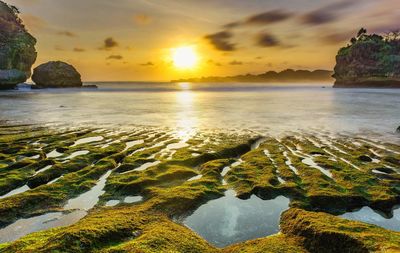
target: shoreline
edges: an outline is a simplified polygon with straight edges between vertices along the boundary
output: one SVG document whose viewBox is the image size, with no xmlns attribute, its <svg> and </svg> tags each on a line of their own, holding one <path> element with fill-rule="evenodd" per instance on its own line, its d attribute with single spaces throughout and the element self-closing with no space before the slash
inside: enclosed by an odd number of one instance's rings
<svg viewBox="0 0 400 253">
<path fill-rule="evenodd" d="M 62 216 L 68 226 L 59 228 L 54 232 L 43 231 L 38 238 L 34 235 L 6 244 L 0 244 L 0 249 L 6 252 L 27 247 L 25 241 L 29 237 L 31 249 L 74 250 L 75 240 L 84 236 L 90 244 L 102 242 L 98 247 L 108 249 L 107 242 L 122 250 L 130 245 L 142 246 L 152 244 L 158 249 L 180 247 L 189 247 L 200 252 L 214 252 L 218 250 L 194 232 L 203 233 L 200 227 L 194 226 L 193 231 L 181 224 L 198 209 L 213 200 L 216 205 L 221 202 L 226 191 L 233 190 L 236 196 L 235 204 L 245 204 L 251 198 L 257 198 L 267 205 L 269 200 L 282 196 L 290 200 L 290 207 L 284 209 L 282 216 L 271 216 L 277 223 L 280 219 L 281 234 L 254 234 L 250 239 L 262 238 L 255 243 L 261 247 L 276 247 L 286 252 L 300 252 L 308 250 L 308 246 L 295 239 L 300 234 L 302 239 L 318 246 L 318 250 L 327 250 L 334 245 L 346 247 L 358 245 L 372 245 L 383 248 L 400 243 L 400 233 L 369 225 L 362 222 L 347 220 L 337 216 L 368 206 L 386 213 L 388 218 L 400 201 L 400 197 L 394 188 L 399 180 L 396 164 L 400 162 L 400 145 L 347 135 L 333 136 L 327 133 L 321 135 L 292 133 L 278 138 L 266 135 L 261 138 L 257 133 L 189 131 L 186 136 L 174 129 L 139 127 L 128 130 L 114 131 L 110 129 L 79 127 L 72 129 L 62 129 L 55 127 L 25 126 L 1 126 L 0 145 L 8 147 L 2 151 L 3 161 L 0 169 L 3 173 L 4 183 L 0 185 L 0 196 L 8 195 L 0 200 L 1 225 L 0 234 L 12 228 L 13 223 L 23 218 L 39 219 L 44 215 L 53 212 L 67 211 L 73 200 L 89 194 L 97 194 L 97 200 L 86 214 L 79 213 L 78 220 Z M 331 239 L 332 244 L 325 244 L 317 237 L 309 237 L 302 221 L 313 224 L 314 233 Z M 325 231 L 326 226 L 340 234 L 344 238 L 358 238 L 353 244 L 343 245 L 341 240 Z M 226 252 L 237 248 L 246 249 L 254 241 L 238 242 L 219 251 Z M 351 230 L 357 227 L 386 240 L 366 238 L 359 232 Z M 127 196 L 142 196 L 138 203 L 123 203 Z M 47 241 L 57 235 L 59 240 L 50 246 Z M 19 192 L 10 195 L 11 191 L 20 188 Z M 88 238 L 90 231 L 99 231 Z M 285 244 L 275 242 L 285 238 Z M 254 219 L 258 216 L 252 216 L 245 219 Z M 28 223 L 21 228 L 29 228 Z M 218 233 L 211 238 L 217 239 Z M 23 236 L 24 231 L 17 232 Z M 15 180 L 16 172 L 19 179 Z"/>
</svg>

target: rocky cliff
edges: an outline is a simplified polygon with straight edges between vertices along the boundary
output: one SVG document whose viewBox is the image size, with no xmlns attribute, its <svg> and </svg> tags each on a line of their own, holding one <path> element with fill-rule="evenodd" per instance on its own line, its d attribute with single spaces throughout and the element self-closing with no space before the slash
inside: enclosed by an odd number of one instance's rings
<svg viewBox="0 0 400 253">
<path fill-rule="evenodd" d="M 336 58 L 337 63 L 335 67 L 333 76 L 336 80 L 334 87 L 339 88 L 400 88 L 400 33 L 393 32 L 385 36 L 367 34 L 366 29 L 361 29 L 357 36 L 351 39 L 351 43 L 347 46 L 340 49 Z"/>
<path fill-rule="evenodd" d="M 27 32 L 21 20 L 18 16 L 19 12 L 16 8 L 0 1 L 0 89 L 7 89 L 14 88 L 19 83 L 25 82 L 31 76 L 31 68 L 36 59 L 37 55 L 35 48 L 36 40 L 32 35 Z"/>
<path fill-rule="evenodd" d="M 63 88 L 82 87 L 81 75 L 73 66 L 64 62 L 58 61 L 52 61 L 40 65 L 34 69 L 33 73 L 32 78 L 36 85 L 36 86 L 32 88 Z"/>
</svg>

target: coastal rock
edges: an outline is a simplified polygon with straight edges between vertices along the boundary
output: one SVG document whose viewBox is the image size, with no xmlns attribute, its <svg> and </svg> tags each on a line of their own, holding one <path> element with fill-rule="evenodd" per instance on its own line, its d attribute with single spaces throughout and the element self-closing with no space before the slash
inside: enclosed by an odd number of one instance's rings
<svg viewBox="0 0 400 253">
<path fill-rule="evenodd" d="M 384 37 L 376 34 L 368 35 L 365 29 L 361 29 L 357 36 L 351 39 L 351 43 L 347 46 L 340 49 L 336 58 L 337 63 L 335 67 L 333 76 L 336 80 L 334 87 L 337 88 L 400 88 L 400 37 L 396 35 L 388 35 Z"/>
<path fill-rule="evenodd" d="M 399 134 L 400 134 L 400 126 L 396 129 L 396 133 Z"/>
<path fill-rule="evenodd" d="M 15 88 L 17 84 L 24 82 L 31 76 L 31 68 L 35 61 L 36 61 L 37 53 L 35 49 L 36 40 L 32 35 L 28 33 L 21 20 L 18 16 L 19 12 L 17 8 L 0 1 L 0 89 L 10 89 Z"/>
<path fill-rule="evenodd" d="M 11 69 L 13 70 L 0 70 L 0 89 L 11 89 L 15 88 L 16 84 L 18 84 L 26 81 L 27 77 L 26 73 L 22 71 L 15 69 Z"/>
<path fill-rule="evenodd" d="M 61 61 L 52 61 L 41 65 L 35 68 L 31 79 L 35 82 L 36 86 L 35 88 L 63 88 L 82 87 L 81 75 L 79 73 L 73 66 Z"/>
<path fill-rule="evenodd" d="M 85 85 L 81 88 L 92 89 L 96 89 L 99 87 L 96 85 Z"/>
<path fill-rule="evenodd" d="M 328 214 L 320 212 L 310 212 L 300 209 L 290 209 L 281 215 L 281 231 L 287 236 L 296 237 L 309 252 L 313 253 L 322 252 L 326 253 L 347 252 L 351 253 L 384 252 L 398 252 L 400 249 L 400 233 L 388 230 L 372 225 L 360 222 L 347 220 Z"/>
</svg>

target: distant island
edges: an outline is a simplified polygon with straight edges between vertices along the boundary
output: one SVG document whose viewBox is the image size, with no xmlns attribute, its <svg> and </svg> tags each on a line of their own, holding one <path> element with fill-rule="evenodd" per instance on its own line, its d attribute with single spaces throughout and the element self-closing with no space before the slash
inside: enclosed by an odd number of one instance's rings
<svg viewBox="0 0 400 253">
<path fill-rule="evenodd" d="M 400 32 L 391 32 L 383 36 L 375 34 L 367 34 L 367 30 L 363 28 L 358 33 L 356 37 L 352 38 L 349 45 L 340 49 L 336 58 L 337 63 L 335 67 L 333 76 L 336 80 L 334 87 L 337 88 L 400 88 Z"/>
<path fill-rule="evenodd" d="M 298 70 L 288 69 L 280 72 L 270 71 L 257 75 L 250 74 L 233 76 L 221 77 L 214 76 L 174 80 L 170 82 L 193 82 L 197 83 L 206 82 L 268 82 L 266 83 L 276 82 L 331 82 L 333 72 L 328 70 L 316 70 L 312 71 L 304 70 Z"/>
</svg>

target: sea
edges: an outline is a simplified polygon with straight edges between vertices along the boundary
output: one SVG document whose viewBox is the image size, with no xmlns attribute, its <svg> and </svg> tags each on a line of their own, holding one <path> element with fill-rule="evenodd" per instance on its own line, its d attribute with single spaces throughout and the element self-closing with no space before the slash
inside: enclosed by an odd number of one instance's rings
<svg viewBox="0 0 400 253">
<path fill-rule="evenodd" d="M 80 89 L 54 89 L 32 90 L 28 86 L 23 86 L 16 90 L 0 92 L 0 121 L 4 124 L 28 124 L 74 126 L 91 126 L 109 128 L 121 128 L 133 126 L 143 126 L 166 127 L 174 129 L 205 129 L 248 130 L 270 135 L 295 132 L 322 132 L 365 135 L 371 133 L 391 139 L 396 138 L 395 131 L 400 125 L 400 89 L 333 89 L 331 83 L 309 84 L 219 83 L 159 83 L 137 82 L 91 82 L 84 85 L 98 85 L 97 89 L 84 88 Z"/>
</svg>

